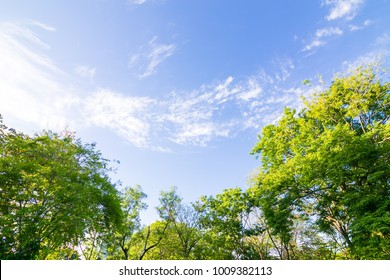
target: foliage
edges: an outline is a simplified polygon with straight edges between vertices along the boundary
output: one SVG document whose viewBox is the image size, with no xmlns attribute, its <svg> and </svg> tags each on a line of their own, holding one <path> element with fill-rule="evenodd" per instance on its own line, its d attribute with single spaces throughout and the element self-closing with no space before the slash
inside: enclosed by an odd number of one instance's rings
<svg viewBox="0 0 390 280">
<path fill-rule="evenodd" d="M 135 233 L 133 237 L 134 243 L 129 252 L 130 259 L 137 260 L 149 260 L 178 259 L 175 258 L 177 246 L 176 240 L 171 239 L 172 233 L 169 228 L 169 224 L 164 221 L 155 221 L 149 225 L 144 227 L 139 231 Z M 165 245 L 168 243 L 168 246 Z"/>
<path fill-rule="evenodd" d="M 326 242 L 319 234 L 315 226 L 306 219 L 294 217 L 289 227 L 288 238 L 287 242 L 276 217 L 271 215 L 271 219 L 266 219 L 267 215 L 263 211 L 257 204 L 257 196 L 258 192 L 251 189 L 244 191 L 238 188 L 224 190 L 224 192 L 213 197 L 203 197 L 201 202 L 197 206 L 201 214 L 201 226 L 203 233 L 202 245 L 203 250 L 199 256 L 203 259 L 322 259 L 331 258 L 333 252 Z"/>
<path fill-rule="evenodd" d="M 49 131 L 31 136 L 26 135 L 7 128 L 0 119 L 0 234 L 2 238 L 0 242 L 0 259 L 43 259 L 57 255 L 62 256 L 65 251 L 72 251 L 71 257 L 74 253 L 74 248 L 82 243 L 87 236 L 87 232 L 97 232 L 102 237 L 107 233 L 109 228 L 120 221 L 121 215 L 118 196 L 114 184 L 110 182 L 108 162 L 95 147 L 95 144 L 84 144 L 68 132 L 57 134 Z"/>
<path fill-rule="evenodd" d="M 166 259 L 196 259 L 200 241 L 202 236 L 200 231 L 199 224 L 198 213 L 192 205 L 187 205 L 182 203 L 182 199 L 178 193 L 176 187 L 172 187 L 169 191 L 160 193 L 160 206 L 156 208 L 162 221 L 156 221 L 151 225 L 144 228 L 139 236 L 142 236 L 143 249 L 141 251 L 141 259 L 157 259 L 161 260 Z"/>
<path fill-rule="evenodd" d="M 389 216 L 390 210 L 390 106 L 389 83 L 384 83 L 378 78 L 374 67 L 356 69 L 351 75 L 336 77 L 329 89 L 317 94 L 311 99 L 306 101 L 306 108 L 297 114 L 295 110 L 286 109 L 283 116 L 277 124 L 264 127 L 259 141 L 253 150 L 253 154 L 261 157 L 262 168 L 257 177 L 257 181 L 252 191 L 256 194 L 257 205 L 262 209 L 273 234 L 279 235 L 285 244 L 291 242 L 294 217 L 310 218 L 315 221 L 320 231 L 330 236 L 339 242 L 339 253 L 346 258 L 371 259 L 390 258 L 389 240 L 390 224 Z"/>
<path fill-rule="evenodd" d="M 140 230 L 141 225 L 140 220 L 140 211 L 147 209 L 147 204 L 142 201 L 148 196 L 142 191 L 141 186 L 137 185 L 134 188 L 126 187 L 121 194 L 121 207 L 123 215 L 122 223 L 117 226 L 114 230 L 112 234 L 112 238 L 105 244 L 107 248 L 106 250 L 107 252 L 108 258 L 119 259 L 129 259 L 129 252 L 131 247 L 134 246 L 133 237 L 136 232 Z"/>
<path fill-rule="evenodd" d="M 204 238 L 207 243 L 208 252 L 204 252 L 204 257 L 211 259 L 228 259 L 243 258 L 247 249 L 244 242 L 243 237 L 247 235 L 248 231 L 249 215 L 251 208 L 250 201 L 246 192 L 242 192 L 238 187 L 234 189 L 226 189 L 223 193 L 215 195 L 217 197 L 202 197 L 200 202 L 197 207 L 201 213 L 201 223 L 202 227 L 205 231 Z"/>
</svg>

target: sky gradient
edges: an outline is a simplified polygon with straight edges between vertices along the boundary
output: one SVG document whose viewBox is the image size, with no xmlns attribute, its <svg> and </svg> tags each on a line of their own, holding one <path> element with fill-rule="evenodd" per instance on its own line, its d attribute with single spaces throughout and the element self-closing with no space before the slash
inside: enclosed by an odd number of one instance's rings
<svg viewBox="0 0 390 280">
<path fill-rule="evenodd" d="M 246 188 L 248 179 L 260 164 L 250 153 L 263 126 L 277 121 L 285 107 L 302 108 L 302 97 L 327 87 L 335 74 L 381 58 L 384 67 L 389 69 L 390 41 L 390 2 L 386 0 L 301 0 L 297 1 L 201 0 L 136 0 L 38 1 L 0 0 L 0 110 L 6 125 L 27 133 L 48 129 L 59 131 L 67 127 L 85 142 L 95 142 L 105 157 L 121 161 L 112 179 L 122 181 L 123 185 L 141 185 L 148 198 L 149 209 L 142 215 L 145 224 L 157 217 L 154 209 L 157 205 L 159 192 L 175 185 L 186 202 L 194 201 L 202 195 L 214 195 L 226 188 L 237 187 Z M 311 87 L 301 85 L 304 79 L 311 80 Z"/>
</svg>

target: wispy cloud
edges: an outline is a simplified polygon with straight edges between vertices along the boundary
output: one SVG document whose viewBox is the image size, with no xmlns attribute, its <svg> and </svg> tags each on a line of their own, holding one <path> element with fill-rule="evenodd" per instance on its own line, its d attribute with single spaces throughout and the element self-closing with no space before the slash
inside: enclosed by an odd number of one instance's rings
<svg viewBox="0 0 390 280">
<path fill-rule="evenodd" d="M 377 37 L 373 44 L 374 47 L 373 50 L 367 52 L 359 56 L 355 59 L 343 62 L 342 65 L 344 71 L 352 70 L 359 66 L 366 65 L 374 64 L 380 62 L 386 61 L 390 55 L 390 36 L 388 33 L 384 33 Z"/>
<path fill-rule="evenodd" d="M 185 145 L 205 146 L 214 136 L 228 135 L 228 131 L 227 131 L 219 125 L 215 119 L 215 115 L 219 108 L 215 97 L 216 93 L 214 88 L 207 86 L 198 91 L 194 91 L 190 93 L 180 93 L 182 94 L 173 93 L 165 98 L 164 107 L 157 118 L 161 129 L 167 133 L 167 138 L 171 141 L 178 144 Z"/>
<path fill-rule="evenodd" d="M 358 10 L 362 4 L 363 4 L 364 0 L 324 0 L 323 3 L 326 6 L 330 6 L 330 10 L 328 15 L 326 17 L 327 20 L 330 21 L 338 19 L 342 19 L 349 20 L 353 19 L 356 15 Z"/>
<path fill-rule="evenodd" d="M 349 27 L 350 31 L 354 32 L 365 28 L 373 24 L 375 22 L 371 20 L 366 20 L 361 24 L 360 25 L 350 24 Z"/>
<path fill-rule="evenodd" d="M 317 30 L 315 34 L 317 38 L 321 38 L 326 37 L 337 35 L 342 35 L 343 33 L 343 32 L 340 28 L 336 27 L 327 27 L 329 28 L 324 28 Z"/>
<path fill-rule="evenodd" d="M 129 4 L 140 5 L 141 5 L 147 2 L 147 0 L 129 0 L 127 1 Z"/>
<path fill-rule="evenodd" d="M 47 31 L 56 31 L 56 28 L 47 24 L 34 20 L 30 20 L 29 22 L 31 25 L 35 25 L 38 26 L 43 29 Z"/>
<path fill-rule="evenodd" d="M 194 91 L 189 95 L 176 95 L 171 97 L 169 109 L 166 115 L 166 120 L 177 128 L 171 131 L 171 138 L 175 143 L 197 145 L 203 146 L 213 139 L 221 137 L 233 137 L 244 130 L 251 129 L 256 131 L 270 120 L 274 120 L 283 111 L 283 107 L 290 105 L 294 106 L 301 101 L 296 95 L 290 93 L 280 94 L 284 92 L 277 86 L 285 81 L 279 78 L 279 73 L 272 75 L 266 74 L 263 70 L 257 74 L 245 79 L 236 81 L 232 76 L 227 77 L 226 79 L 209 85 L 203 85 L 198 91 Z M 293 65 L 292 61 L 287 59 L 281 67 L 280 72 L 284 72 L 286 67 L 293 70 Z"/>
<path fill-rule="evenodd" d="M 72 119 L 68 116 L 75 113 L 69 109 L 79 102 L 79 97 L 71 93 L 67 85 L 64 81 L 68 79 L 67 74 L 60 70 L 51 59 L 44 54 L 49 47 L 46 43 L 42 42 L 38 35 L 29 28 L 30 22 L 26 24 L 0 23 L 0 30 L 0 112 L 6 116 L 8 115 L 17 120 L 26 123 L 33 123 L 42 128 L 51 129 L 63 128 L 70 123 Z M 45 24 L 35 21 L 34 25 L 39 26 L 42 31 L 55 31 L 55 29 Z"/>
<path fill-rule="evenodd" d="M 314 40 L 308 44 L 304 46 L 305 47 L 301 50 L 303 51 L 304 51 L 304 52 L 313 50 L 313 49 L 321 46 L 325 44 L 325 42 L 321 40 L 317 39 Z"/>
<path fill-rule="evenodd" d="M 315 33 L 314 39 L 308 44 L 304 46 L 305 47 L 301 50 L 305 52 L 314 50 L 314 49 L 324 45 L 326 44 L 324 38 L 334 36 L 339 36 L 343 34 L 343 32 L 340 28 L 336 27 L 325 27 L 327 28 L 322 28 L 317 30 Z"/>
<path fill-rule="evenodd" d="M 88 78 L 91 80 L 94 78 L 96 71 L 96 67 L 94 68 L 84 65 L 77 65 L 74 70 L 76 74 L 77 74 L 81 77 Z"/>
<path fill-rule="evenodd" d="M 223 103 L 227 101 L 230 96 L 236 93 L 237 93 L 238 88 L 232 89 L 230 87 L 234 79 L 232 76 L 229 76 L 224 82 L 220 83 L 214 88 L 215 96 L 214 95 L 215 100 L 219 103 Z"/>
<path fill-rule="evenodd" d="M 147 46 L 138 53 L 131 56 L 129 63 L 130 68 L 136 69 L 138 77 L 141 79 L 148 77 L 156 73 L 156 68 L 165 60 L 174 54 L 176 48 L 175 44 L 161 44 L 157 42 L 157 35 L 151 40 L 149 41 Z"/>
<path fill-rule="evenodd" d="M 295 68 L 295 66 L 293 62 L 290 58 L 279 58 L 275 60 L 274 63 L 276 65 L 275 74 L 276 79 L 280 81 L 284 81 L 289 78 L 291 73 Z"/>
<path fill-rule="evenodd" d="M 251 77 L 252 78 L 249 78 L 247 82 L 247 86 L 246 90 L 242 90 L 237 96 L 239 100 L 241 100 L 245 102 L 249 102 L 249 101 L 257 98 L 262 94 L 263 90 L 260 84 L 257 82 L 255 78 Z"/>
<path fill-rule="evenodd" d="M 182 145 L 186 145 L 205 146 L 213 139 L 217 137 L 228 137 L 230 134 L 230 129 L 228 128 L 224 129 L 224 128 L 217 125 L 212 122 L 207 122 L 205 123 L 189 123 L 182 127 L 182 129 L 177 131 L 175 137 L 171 138 L 173 142 Z"/>
<path fill-rule="evenodd" d="M 137 97 L 127 96 L 120 94 L 108 89 L 100 89 L 84 100 L 83 109 L 84 107 L 84 115 L 88 123 L 95 126 L 109 129 L 123 137 L 128 141 L 138 147 L 144 147 L 148 146 L 148 143 L 150 131 L 150 125 L 149 114 L 152 110 L 149 108 L 153 105 L 154 100 L 144 97 Z"/>
<path fill-rule="evenodd" d="M 137 147 L 144 147 L 162 150 L 174 144 L 185 146 L 205 146 L 214 139 L 234 137 L 240 132 L 250 129 L 256 131 L 268 121 L 274 121 L 276 117 L 282 113 L 284 106 L 294 106 L 301 101 L 295 93 L 286 92 L 277 86 L 282 82 L 276 75 L 268 75 L 263 70 L 257 74 L 242 80 L 236 80 L 231 75 L 223 80 L 201 86 L 195 90 L 180 92 L 173 92 L 160 98 L 148 98 L 130 97 L 124 94 L 106 90 L 99 91 L 86 100 L 86 115 L 92 125 L 104 127 L 120 135 Z"/>
<path fill-rule="evenodd" d="M 378 46 L 384 47 L 389 45 L 390 43 L 390 35 L 387 33 L 382 34 L 381 36 L 377 37 L 375 41 L 375 45 Z"/>
</svg>

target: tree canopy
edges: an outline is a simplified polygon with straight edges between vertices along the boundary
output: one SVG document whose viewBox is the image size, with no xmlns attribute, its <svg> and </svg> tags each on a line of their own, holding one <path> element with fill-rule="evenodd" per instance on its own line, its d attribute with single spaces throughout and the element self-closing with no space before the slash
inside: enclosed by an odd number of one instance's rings
<svg viewBox="0 0 390 280">
<path fill-rule="evenodd" d="M 119 198 L 114 184 L 110 182 L 108 175 L 109 170 L 108 163 L 96 149 L 94 144 L 84 144 L 70 133 L 66 132 L 59 134 L 51 132 L 44 132 L 31 137 L 7 128 L 0 119 L 0 234 L 2 238 L 0 242 L 0 259 L 44 259 L 61 251 L 61 255 L 69 253 L 69 248 L 82 244 L 93 231 L 103 236 L 111 226 L 119 223 L 122 217 L 120 209 Z"/>
<path fill-rule="evenodd" d="M 159 218 L 148 225 L 141 224 L 140 213 L 149 206 L 143 201 L 147 196 L 139 185 L 130 187 L 112 183 L 110 177 L 110 161 L 104 158 L 94 144 L 84 144 L 70 132 L 57 133 L 46 131 L 30 136 L 6 127 L 0 117 L 0 259 L 266 259 L 390 259 L 390 83 L 382 80 L 382 73 L 374 66 L 360 67 L 345 75 L 336 75 L 329 87 L 306 98 L 302 110 L 287 108 L 277 121 L 264 127 L 251 153 L 260 160 L 260 168 L 251 180 L 249 188 L 229 188 L 214 196 L 202 196 L 197 202 L 185 204 L 175 187 L 160 193 L 160 204 L 156 209 Z M 310 82 L 304 81 L 305 86 L 310 86 Z"/>
<path fill-rule="evenodd" d="M 329 89 L 316 94 L 306 101 L 306 107 L 298 113 L 291 109 L 286 109 L 282 117 L 277 124 L 264 127 L 262 135 L 252 152 L 262 159 L 262 168 L 257 177 L 257 181 L 253 189 L 258 205 L 263 209 L 265 217 L 273 232 L 282 235 L 286 242 L 291 241 L 293 217 L 298 215 L 315 221 L 321 231 L 330 235 L 340 241 L 341 255 L 346 258 L 390 258 L 390 153 L 390 107 L 389 82 L 383 83 L 375 72 L 375 67 L 357 68 L 347 76 L 339 76 L 334 79 Z"/>
</svg>

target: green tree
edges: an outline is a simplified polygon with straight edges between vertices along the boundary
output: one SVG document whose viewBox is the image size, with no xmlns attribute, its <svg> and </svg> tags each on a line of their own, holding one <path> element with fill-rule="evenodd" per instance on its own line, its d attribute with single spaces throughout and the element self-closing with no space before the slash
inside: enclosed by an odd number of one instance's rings
<svg viewBox="0 0 390 280">
<path fill-rule="evenodd" d="M 170 224 L 165 221 L 155 221 L 149 225 L 144 227 L 133 235 L 134 246 L 130 247 L 129 255 L 131 259 L 144 260 L 162 260 L 177 259 L 175 257 L 177 253 L 177 239 L 172 237 L 172 232 L 170 229 Z M 168 242 L 170 246 L 165 246 L 164 241 Z"/>
<path fill-rule="evenodd" d="M 249 243 L 245 241 L 245 238 L 255 233 L 254 229 L 250 227 L 251 222 L 250 215 L 252 208 L 252 204 L 247 192 L 244 192 L 238 188 L 227 189 L 213 197 L 202 197 L 197 207 L 201 214 L 201 222 L 202 226 L 205 231 L 204 236 L 204 240 L 207 244 L 204 249 L 203 258 L 210 259 L 244 259 L 253 258 L 254 256 L 248 256 L 248 253 L 252 251 Z"/>
<path fill-rule="evenodd" d="M 141 229 L 140 212 L 147 208 L 147 204 L 142 201 L 148 196 L 142 191 L 141 186 L 137 185 L 134 188 L 126 187 L 121 194 L 121 205 L 123 216 L 122 223 L 118 225 L 114 230 L 112 235 L 112 239 L 106 244 L 107 250 L 108 258 L 119 259 L 124 259 L 126 260 L 130 258 L 129 252 L 132 246 L 134 246 L 134 234 Z"/>
<path fill-rule="evenodd" d="M 170 227 L 176 217 L 177 209 L 181 203 L 182 199 L 177 193 L 177 187 L 171 187 L 171 189 L 167 192 L 162 191 L 159 198 L 160 204 L 156 209 L 162 221 L 157 221 L 148 226 L 143 228 L 141 232 L 137 235 L 138 239 L 143 241 L 140 242 L 142 245 L 139 250 L 138 254 L 140 260 L 145 259 L 158 259 L 153 252 L 157 250 L 163 239 L 167 238 L 167 234 Z M 164 259 L 168 259 L 168 257 L 164 257 Z"/>
<path fill-rule="evenodd" d="M 194 205 L 180 204 L 177 210 L 176 217 L 173 222 L 173 230 L 179 241 L 179 246 L 178 250 L 180 259 L 198 259 L 199 257 L 198 253 L 201 245 L 201 241 L 203 236 L 201 229 L 200 218 L 200 213 L 195 209 Z"/>
<path fill-rule="evenodd" d="M 262 167 L 256 179 L 256 183 L 252 190 L 255 194 L 257 205 L 261 208 L 273 234 L 279 236 L 287 250 L 293 239 L 293 228 L 295 217 L 301 217 L 315 222 L 321 232 L 339 243 L 339 257 L 365 259 L 390 259 L 390 104 L 389 83 L 381 81 L 376 69 L 372 67 L 364 68 L 360 67 L 348 75 L 335 77 L 329 89 L 316 94 L 305 101 L 306 107 L 297 114 L 295 110 L 287 109 L 277 124 L 264 127 L 259 141 L 252 152 L 261 158 Z"/>
<path fill-rule="evenodd" d="M 155 222 L 144 228 L 136 235 L 139 240 L 138 250 L 140 259 L 156 259 L 160 260 L 169 259 L 197 259 L 198 244 L 202 236 L 200 232 L 199 215 L 192 205 L 187 205 L 182 203 L 182 199 L 178 193 L 176 187 L 172 187 L 169 191 L 160 193 L 160 205 L 157 209 L 161 220 Z"/>
<path fill-rule="evenodd" d="M 45 132 L 31 136 L 7 128 L 0 118 L 0 237 L 0 259 L 36 259 L 55 258 L 55 256 L 64 256 L 64 258 L 75 258 L 75 248 L 85 240 L 88 232 L 96 232 L 103 237 L 111 226 L 120 222 L 121 216 L 119 201 L 115 184 L 111 183 L 108 175 L 110 171 L 109 161 L 103 158 L 100 152 L 96 150 L 95 144 L 84 144 L 67 131 L 61 134 L 50 132 Z"/>
</svg>

